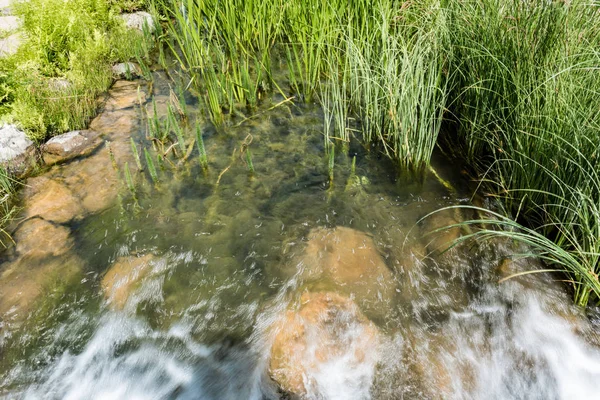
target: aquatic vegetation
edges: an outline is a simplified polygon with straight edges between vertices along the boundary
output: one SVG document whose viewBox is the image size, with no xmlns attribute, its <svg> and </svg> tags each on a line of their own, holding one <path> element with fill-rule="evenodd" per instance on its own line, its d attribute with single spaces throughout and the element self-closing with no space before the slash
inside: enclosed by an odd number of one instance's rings
<svg viewBox="0 0 600 400">
<path fill-rule="evenodd" d="M 245 151 L 246 161 L 247 168 L 250 175 L 253 175 L 255 171 L 254 170 L 254 166 L 252 160 L 252 156 L 251 151 L 248 147 Z"/>
<path fill-rule="evenodd" d="M 135 185 L 131 173 L 128 162 L 126 162 L 124 166 L 124 171 L 125 183 L 130 192 L 134 197 L 135 195 Z"/>
<path fill-rule="evenodd" d="M 151 155 L 145 147 L 144 149 L 144 156 L 148 170 L 149 173 L 152 180 L 155 184 L 158 183 L 158 174 Z"/>
<path fill-rule="evenodd" d="M 207 170 L 208 166 L 208 162 L 207 155 L 205 148 L 204 143 L 202 132 L 202 128 L 198 122 L 196 125 L 196 143 L 198 151 L 200 166 L 205 170 Z"/>
<path fill-rule="evenodd" d="M 328 174 L 330 186 L 333 186 L 334 180 L 335 155 L 335 147 L 336 146 L 332 145 L 329 147 L 328 162 Z"/>
<path fill-rule="evenodd" d="M 262 93 L 272 88 L 286 96 L 286 82 L 277 81 L 271 67 L 271 58 L 285 57 L 289 83 L 288 90 L 299 100 L 309 102 L 315 99 L 323 105 L 325 112 L 325 143 L 334 139 L 348 143 L 352 129 L 367 143 L 377 141 L 385 153 L 397 161 L 400 168 L 419 177 L 426 170 L 440 129 L 446 100 L 446 80 L 443 71 L 447 66 L 445 10 L 435 2 L 422 2 L 409 8 L 387 1 L 367 2 L 331 1 L 324 6 L 318 1 L 248 1 L 231 0 L 216 2 L 184 1 L 179 7 L 177 2 L 165 0 L 159 3 L 172 20 L 168 29 L 177 46 L 173 50 L 181 65 L 190 75 L 197 92 L 201 93 L 213 123 L 219 127 L 240 114 L 240 106 L 255 110 Z M 359 128 L 350 128 L 347 123 L 351 119 L 358 122 Z"/>
<path fill-rule="evenodd" d="M 133 138 L 130 138 L 130 143 L 132 151 L 136 164 L 137 165 L 139 170 L 143 170 L 139 153 L 137 147 Z"/>
</svg>

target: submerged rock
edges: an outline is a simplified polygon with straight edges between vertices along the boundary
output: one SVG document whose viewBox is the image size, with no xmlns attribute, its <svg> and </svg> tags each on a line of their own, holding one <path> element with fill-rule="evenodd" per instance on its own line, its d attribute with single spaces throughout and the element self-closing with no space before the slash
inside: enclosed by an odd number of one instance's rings
<svg viewBox="0 0 600 400">
<path fill-rule="evenodd" d="M 79 130 L 65 133 L 54 137 L 47 142 L 42 147 L 42 156 L 45 163 L 50 165 L 66 161 L 79 156 L 83 156 L 89 154 L 101 144 L 100 133 L 90 130 Z"/>
<path fill-rule="evenodd" d="M 146 101 L 146 94 L 140 85 L 140 81 L 134 81 L 120 80 L 116 82 L 108 93 L 109 97 L 104 106 L 105 111 L 112 111 L 126 109 L 138 105 L 143 105 Z M 94 129 L 91 124 L 91 129 Z"/>
<path fill-rule="evenodd" d="M 154 257 L 151 253 L 141 256 L 130 256 L 118 258 L 106 273 L 102 279 L 101 284 L 105 297 L 112 309 L 123 309 L 133 291 L 142 279 L 148 275 L 152 270 Z"/>
<path fill-rule="evenodd" d="M 57 225 L 40 218 L 32 218 L 22 223 L 13 235 L 16 245 L 16 252 L 15 259 L 0 266 L 0 315 L 10 314 L 10 318 L 22 318 L 29 310 L 31 305 L 38 299 L 41 294 L 52 291 L 57 282 L 66 282 L 71 280 L 82 270 L 83 262 L 80 258 L 69 252 L 74 243 L 69 229 L 63 226 Z"/>
<path fill-rule="evenodd" d="M 424 219 L 421 226 L 421 232 L 427 243 L 427 249 L 430 254 L 437 254 L 446 250 L 461 236 L 461 227 L 449 227 L 463 221 L 459 209 L 447 209 L 433 214 Z"/>
<path fill-rule="evenodd" d="M 333 394 L 339 398 L 344 398 L 343 394 L 346 393 L 353 398 L 364 398 L 360 394 L 368 394 L 377 361 L 380 336 L 378 329 L 365 317 L 351 300 L 338 294 L 325 292 L 317 293 L 306 292 L 302 296 L 298 310 L 289 310 L 273 328 L 275 335 L 271 351 L 269 370 L 271 377 L 286 391 L 297 395 L 318 398 L 329 398 Z"/>
<path fill-rule="evenodd" d="M 23 193 L 24 197 L 24 213 L 26 218 L 38 216 L 48 221 L 52 221 L 58 223 L 64 223 L 83 218 L 85 212 L 80 200 L 73 193 L 67 186 L 57 179 L 51 179 L 41 175 L 40 177 L 32 178 L 27 181 L 27 185 Z"/>
<path fill-rule="evenodd" d="M 121 14 L 121 17 L 125 23 L 128 28 L 135 29 L 142 31 L 146 24 L 149 32 L 154 32 L 155 28 L 154 21 L 152 17 L 148 12 L 138 11 L 139 12 Z"/>
<path fill-rule="evenodd" d="M 44 258 L 50 256 L 59 256 L 68 252 L 73 247 L 73 240 L 70 234 L 70 230 L 63 226 L 55 224 L 38 217 L 25 220 L 12 235 L 16 243 L 16 250 L 19 255 L 34 258 Z"/>
<path fill-rule="evenodd" d="M 11 173 L 19 177 L 23 176 L 30 172 L 34 167 L 36 163 L 35 150 L 35 144 L 27 137 L 25 133 L 13 125 L 6 125 L 0 128 L 0 164 Z"/>
<path fill-rule="evenodd" d="M 314 282 L 318 285 L 332 283 L 335 288 L 350 296 L 354 297 L 362 308 L 371 311 L 377 309 L 382 301 L 389 301 L 394 292 L 394 278 L 377 249 L 372 239 L 364 233 L 347 227 L 337 227 L 332 229 L 320 228 L 314 229 L 309 233 L 306 248 L 301 260 L 309 280 Z"/>
</svg>

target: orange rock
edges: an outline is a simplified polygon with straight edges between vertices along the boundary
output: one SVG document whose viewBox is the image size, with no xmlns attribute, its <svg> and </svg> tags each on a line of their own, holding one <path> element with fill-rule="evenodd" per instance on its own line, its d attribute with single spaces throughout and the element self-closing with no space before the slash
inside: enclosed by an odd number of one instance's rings
<svg viewBox="0 0 600 400">
<path fill-rule="evenodd" d="M 320 228 L 314 229 L 309 233 L 307 246 L 301 260 L 306 270 L 307 279 L 322 284 L 328 282 L 332 283 L 335 289 L 355 298 L 360 306 L 367 310 L 379 308 L 381 301 L 388 301 L 393 296 L 394 288 L 394 278 L 377 249 L 372 239 L 364 233 L 347 227 L 337 227 L 332 229 Z"/>
<path fill-rule="evenodd" d="M 319 386 L 316 377 L 325 364 L 343 359 L 345 368 L 374 368 L 377 361 L 377 352 L 380 341 L 379 332 L 375 325 L 367 319 L 350 299 L 330 292 L 311 293 L 307 292 L 302 295 L 300 309 L 287 311 L 282 319 L 274 325 L 275 336 L 271 351 L 269 370 L 271 376 L 285 391 L 304 396 L 309 390 L 314 391 Z"/>
<path fill-rule="evenodd" d="M 46 220 L 61 223 L 66 223 L 70 221 L 83 218 L 84 214 L 84 210 L 80 201 L 67 186 L 57 179 L 50 179 L 44 176 L 28 179 L 26 188 L 23 193 L 25 218 L 38 216 Z"/>
<path fill-rule="evenodd" d="M 152 269 L 152 261 L 155 257 L 151 254 L 147 254 L 140 257 L 134 256 L 121 257 L 117 259 L 104 276 L 101 283 L 105 296 L 113 308 L 118 309 L 122 309 L 125 305 L 132 291 L 136 288 L 138 284 Z"/>
</svg>

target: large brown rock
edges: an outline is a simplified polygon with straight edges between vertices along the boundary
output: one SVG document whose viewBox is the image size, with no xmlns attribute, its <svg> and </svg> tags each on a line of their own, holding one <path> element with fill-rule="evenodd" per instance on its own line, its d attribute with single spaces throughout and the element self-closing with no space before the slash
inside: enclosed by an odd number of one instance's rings
<svg viewBox="0 0 600 400">
<path fill-rule="evenodd" d="M 44 176 L 28 179 L 27 185 L 23 193 L 24 199 L 24 213 L 26 218 L 38 216 L 48 221 L 63 223 L 83 218 L 85 212 L 80 201 L 67 186 L 57 179 L 51 179 Z"/>
<path fill-rule="evenodd" d="M 462 216 L 459 209 L 447 209 L 430 215 L 421 222 L 421 232 L 427 244 L 427 249 L 430 254 L 438 254 L 447 250 L 461 237 L 461 228 L 457 226 L 451 226 L 462 222 Z"/>
<path fill-rule="evenodd" d="M 65 254 L 71 249 L 74 243 L 68 228 L 52 223 L 41 218 L 31 218 L 22 223 L 13 234 L 13 238 L 16 244 L 16 251 L 21 256 L 26 256 L 32 259 L 37 258 L 46 258 L 50 256 L 58 257 Z"/>
<path fill-rule="evenodd" d="M 393 274 L 386 265 L 373 240 L 364 233 L 347 227 L 337 227 L 332 229 L 322 228 L 313 229 L 309 234 L 305 251 L 300 261 L 304 267 L 307 280 L 313 282 L 313 286 L 320 290 L 331 288 L 353 297 L 364 310 L 381 308 L 381 301 L 389 301 L 393 295 L 395 286 Z"/>
<path fill-rule="evenodd" d="M 344 382 L 337 382 L 343 386 L 334 390 L 350 389 L 364 390 L 370 387 L 378 355 L 380 336 L 378 329 L 360 311 L 353 301 L 338 294 L 329 292 L 313 293 L 307 292 L 302 295 L 299 308 L 295 310 L 289 310 L 273 327 L 274 336 L 269 367 L 270 376 L 286 391 L 301 396 L 309 395 L 316 398 L 327 395 L 328 388 L 323 386 L 324 377 L 328 372 L 328 366 L 337 364 L 343 371 Z"/>
<path fill-rule="evenodd" d="M 146 101 L 146 93 L 141 87 L 139 81 L 132 81 L 120 80 L 116 82 L 108 93 L 109 97 L 104 106 L 106 111 L 112 111 L 124 109 L 132 107 L 136 105 L 143 105 Z"/>
<path fill-rule="evenodd" d="M 58 282 L 69 282 L 82 271 L 83 262 L 80 258 L 70 252 L 74 243 L 68 228 L 56 225 L 40 218 L 32 218 L 22 223 L 13 235 L 16 245 L 16 254 L 14 259 L 0 266 L 0 315 L 10 314 L 8 318 L 19 319 L 25 316 L 34 302 L 44 293 L 51 292 Z"/>
<path fill-rule="evenodd" d="M 5 316 L 11 319 L 22 320 L 28 313 L 33 305 L 43 294 L 51 292 L 62 283 L 69 283 L 81 273 L 84 262 L 78 256 L 68 253 L 58 257 L 51 255 L 43 257 L 29 255 L 20 257 L 14 261 L 0 266 L 0 316 Z"/>
<path fill-rule="evenodd" d="M 102 143 L 99 133 L 91 130 L 83 130 L 81 131 L 72 131 L 54 137 L 47 142 L 42 147 L 43 159 L 46 164 L 50 165 L 66 161 L 79 156 L 83 156 L 90 153 Z"/>
<path fill-rule="evenodd" d="M 116 202 L 119 186 L 119 179 L 117 174 L 113 167 L 107 148 L 102 148 L 96 153 L 78 162 L 69 164 L 71 174 L 65 178 L 65 182 L 68 186 L 82 201 L 83 208 L 89 213 L 96 213 L 108 208 Z"/>
<path fill-rule="evenodd" d="M 114 309 L 123 309 L 130 296 L 140 282 L 145 277 L 152 271 L 154 257 L 151 253 L 141 256 L 130 256 L 118 258 L 106 273 L 101 281 L 101 285 L 105 296 L 110 306 Z"/>
</svg>

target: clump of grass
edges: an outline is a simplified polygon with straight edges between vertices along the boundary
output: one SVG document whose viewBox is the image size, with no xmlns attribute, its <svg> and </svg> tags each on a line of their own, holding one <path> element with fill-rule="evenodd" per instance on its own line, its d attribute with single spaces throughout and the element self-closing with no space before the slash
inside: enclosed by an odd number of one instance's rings
<svg viewBox="0 0 600 400">
<path fill-rule="evenodd" d="M 554 266 L 566 271 L 573 285 L 575 302 L 583 306 L 590 301 L 599 302 L 597 286 L 600 222 L 600 180 L 597 172 L 600 167 L 597 144 L 600 140 L 600 114 L 597 107 L 597 99 L 600 94 L 600 79 L 597 68 L 600 63 L 600 54 L 595 50 L 600 42 L 600 32 L 597 25 L 598 7 L 582 1 L 539 3 L 512 1 L 486 0 L 481 4 L 465 1 L 451 3 L 451 40 L 454 53 L 451 98 L 458 140 L 453 141 L 455 147 L 470 163 L 483 181 L 486 190 L 502 199 L 507 211 L 526 225 L 516 237 L 538 249 L 541 257 Z"/>
<path fill-rule="evenodd" d="M 153 160 L 151 155 L 148 150 L 144 147 L 144 155 L 149 174 L 152 180 L 155 184 L 158 183 L 158 176 L 156 168 Z"/>
<path fill-rule="evenodd" d="M 334 180 L 335 155 L 335 147 L 336 146 L 332 145 L 329 147 L 328 162 L 328 172 L 329 182 L 330 186 L 333 186 Z"/>
<path fill-rule="evenodd" d="M 246 163 L 248 171 L 250 175 L 253 175 L 255 171 L 254 168 L 254 166 L 252 160 L 252 156 L 250 148 L 246 148 L 245 153 L 246 159 Z"/>
<path fill-rule="evenodd" d="M 203 139 L 202 131 L 201 127 L 199 123 L 197 123 L 196 130 L 196 142 L 199 155 L 199 159 L 200 165 L 204 170 L 208 170 L 208 161 Z"/>
<path fill-rule="evenodd" d="M 141 162 L 140 156 L 138 151 L 137 146 L 134 141 L 133 138 L 130 138 L 130 143 L 133 155 L 137 166 L 140 171 L 144 169 L 143 168 Z"/>
<path fill-rule="evenodd" d="M 135 196 L 135 187 L 133 179 L 130 170 L 128 162 L 126 162 L 124 166 L 124 170 L 125 182 L 127 187 L 132 195 Z"/>
</svg>

